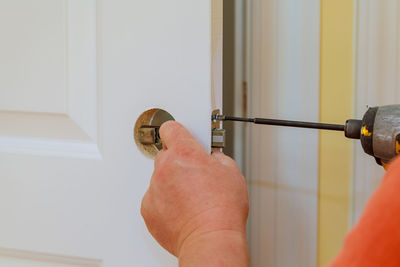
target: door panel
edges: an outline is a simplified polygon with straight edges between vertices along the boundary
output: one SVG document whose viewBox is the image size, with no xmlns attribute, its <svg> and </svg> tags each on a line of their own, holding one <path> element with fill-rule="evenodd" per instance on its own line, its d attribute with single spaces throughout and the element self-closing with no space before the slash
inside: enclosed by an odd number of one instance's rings
<svg viewBox="0 0 400 267">
<path fill-rule="evenodd" d="M 0 130 L 0 151 L 47 155 L 58 155 L 76 157 L 100 158 L 98 138 L 99 131 L 98 124 L 99 116 L 98 112 L 99 96 L 96 71 L 98 67 L 96 60 L 96 1 L 92 0 L 77 1 L 49 0 L 32 1 L 24 0 L 9 1 L 4 0 L 0 2 L 0 31 L 2 35 L 2 42 L 0 46 L 0 57 L 2 62 L 0 66 L 0 122 L 2 126 Z"/>
<path fill-rule="evenodd" d="M 164 1 L 112 0 L 0 0 L 0 215 L 0 266 L 176 266 L 176 260 L 156 244 L 147 231 L 140 214 L 140 201 L 148 186 L 154 163 L 143 156 L 136 147 L 132 135 L 133 125 L 141 113 L 151 108 L 162 108 L 170 113 L 190 130 L 209 151 L 210 144 L 211 82 L 211 2 L 179 0 Z M 218 101 L 212 106 L 221 106 Z"/>
<path fill-rule="evenodd" d="M 2 34 L 2 42 L 0 56 L 2 60 L 1 73 L 6 75 L 1 75 L 0 85 L 1 89 L 0 108 L 4 110 L 42 112 L 65 113 L 67 96 L 65 63 L 66 47 L 66 14 L 63 0 L 41 0 L 37 1 L 18 0 L 14 1 L 0 1 L 0 30 Z M 49 96 L 45 99 L 43 95 Z"/>
<path fill-rule="evenodd" d="M 68 257 L 59 255 L 55 255 L 33 252 L 16 250 L 8 249 L 0 249 L 0 266 L 15 267 L 79 267 L 102 267 L 102 261 L 98 260 L 88 259 L 76 257 Z"/>
</svg>

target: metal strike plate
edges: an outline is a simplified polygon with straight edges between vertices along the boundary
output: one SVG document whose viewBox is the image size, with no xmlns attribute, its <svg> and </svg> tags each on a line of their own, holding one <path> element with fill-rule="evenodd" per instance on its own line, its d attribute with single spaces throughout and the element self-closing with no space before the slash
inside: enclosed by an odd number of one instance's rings
<svg viewBox="0 0 400 267">
<path fill-rule="evenodd" d="M 223 149 L 225 146 L 225 141 L 226 133 L 225 129 L 213 129 L 212 132 L 212 148 Z"/>
<path fill-rule="evenodd" d="M 212 151 L 222 151 L 222 150 L 225 146 L 225 139 L 226 133 L 224 129 L 222 127 L 222 122 L 217 120 L 216 119 L 212 119 L 211 127 L 212 137 L 211 143 Z M 213 118 L 217 115 L 220 115 L 220 110 L 217 109 L 212 112 L 212 118 Z"/>
</svg>

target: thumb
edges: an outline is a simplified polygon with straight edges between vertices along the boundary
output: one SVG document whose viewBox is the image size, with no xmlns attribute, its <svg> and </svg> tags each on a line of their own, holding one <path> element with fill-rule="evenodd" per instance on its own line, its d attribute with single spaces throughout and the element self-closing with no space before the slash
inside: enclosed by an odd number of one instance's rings
<svg viewBox="0 0 400 267">
<path fill-rule="evenodd" d="M 190 148 L 191 150 L 195 150 L 204 151 L 204 149 L 201 145 L 185 127 L 181 124 L 175 121 L 167 121 L 161 125 L 160 130 L 160 135 L 164 148 L 175 148 L 179 149 L 186 148 Z"/>
</svg>

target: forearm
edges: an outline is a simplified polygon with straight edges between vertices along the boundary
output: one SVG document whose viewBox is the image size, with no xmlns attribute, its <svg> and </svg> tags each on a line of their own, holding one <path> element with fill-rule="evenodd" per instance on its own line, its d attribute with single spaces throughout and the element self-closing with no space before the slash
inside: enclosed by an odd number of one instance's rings
<svg viewBox="0 0 400 267">
<path fill-rule="evenodd" d="M 179 267 L 226 266 L 236 266 L 244 267 L 249 266 L 249 257 L 246 237 L 245 233 L 227 230 L 225 231 L 218 231 L 206 233 L 199 235 L 190 236 L 184 243 L 180 249 L 179 262 Z"/>
<path fill-rule="evenodd" d="M 400 228 L 400 158 L 397 158 L 391 165 L 381 185 L 374 194 L 366 207 L 362 216 L 357 224 L 347 236 L 346 241 L 342 250 L 338 256 L 329 267 L 344 266 L 400 266 Z"/>
</svg>

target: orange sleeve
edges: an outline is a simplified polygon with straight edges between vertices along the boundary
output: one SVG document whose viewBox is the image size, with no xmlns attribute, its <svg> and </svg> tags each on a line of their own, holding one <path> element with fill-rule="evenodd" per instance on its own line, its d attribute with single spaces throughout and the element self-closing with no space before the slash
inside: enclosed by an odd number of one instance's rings
<svg viewBox="0 0 400 267">
<path fill-rule="evenodd" d="M 396 158 L 390 165 L 382 183 L 369 201 L 359 221 L 347 236 L 342 250 L 337 257 L 328 267 L 340 267 L 344 266 L 348 267 L 357 266 L 367 267 L 372 266 L 383 266 L 387 267 L 396 266 L 400 266 L 400 158 Z"/>
</svg>

